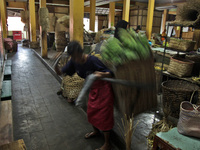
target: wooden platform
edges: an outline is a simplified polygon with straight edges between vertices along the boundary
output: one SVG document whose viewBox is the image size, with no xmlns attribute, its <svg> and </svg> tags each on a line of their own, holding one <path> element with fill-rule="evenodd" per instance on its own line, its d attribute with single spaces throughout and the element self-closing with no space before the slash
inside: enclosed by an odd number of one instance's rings
<svg viewBox="0 0 200 150">
<path fill-rule="evenodd" d="M 6 60 L 6 66 L 12 66 L 12 60 Z"/>
<path fill-rule="evenodd" d="M 200 150 L 200 139 L 192 137 L 181 135 L 183 134 L 178 133 L 177 129 L 176 127 L 166 132 L 161 132 L 157 133 L 154 139 L 153 150 L 161 149 L 166 150 Z"/>
<path fill-rule="evenodd" d="M 16 141 L 15 141 L 11 143 L 0 146 L 0 150 L 26 150 L 26 147 L 24 142 L 23 139 L 21 139 Z"/>
<path fill-rule="evenodd" d="M 0 119 L 0 145 L 9 144 L 7 143 L 13 142 L 13 128 L 12 111 L 12 104 L 11 100 L 6 100 L 8 101 L 1 101 L 1 105 L 0 108 L 1 106 Z"/>
<path fill-rule="evenodd" d="M 12 75 L 11 66 L 10 65 L 6 65 L 5 67 L 4 76 L 4 80 L 11 80 L 11 73 Z"/>
<path fill-rule="evenodd" d="M 2 86 L 1 97 L 1 101 L 8 100 L 10 100 L 12 95 L 12 93 L 11 89 L 12 91 L 11 86 L 11 80 L 5 80 L 4 82 L 3 80 Z"/>
</svg>

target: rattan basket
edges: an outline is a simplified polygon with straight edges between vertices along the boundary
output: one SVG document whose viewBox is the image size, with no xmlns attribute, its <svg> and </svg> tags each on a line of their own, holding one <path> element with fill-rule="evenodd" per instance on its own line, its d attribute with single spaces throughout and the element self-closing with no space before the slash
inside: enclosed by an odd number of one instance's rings
<svg viewBox="0 0 200 150">
<path fill-rule="evenodd" d="M 178 57 L 171 57 L 169 66 L 167 71 L 170 73 L 171 73 L 178 76 L 178 77 L 182 77 L 191 76 L 192 68 L 193 70 L 194 61 L 193 61 L 186 59 Z"/>
<path fill-rule="evenodd" d="M 199 87 L 196 85 L 186 81 L 180 80 L 170 80 L 163 82 L 162 85 L 163 103 L 163 106 L 169 108 L 170 108 L 170 115 L 173 117 L 178 118 L 179 116 L 180 109 L 180 105 L 182 101 L 190 101 L 191 96 L 194 91 L 198 91 Z"/>
<path fill-rule="evenodd" d="M 78 96 L 83 86 L 85 80 L 78 76 L 76 72 L 71 78 L 71 76 L 67 76 L 63 77 L 62 86 L 63 92 L 63 96 L 71 99 L 76 99 Z"/>
<path fill-rule="evenodd" d="M 154 63 L 152 58 L 150 58 L 150 59 L 138 61 L 131 61 L 116 68 L 115 77 L 115 78 L 130 81 L 137 82 L 145 84 L 150 84 L 155 87 L 153 88 L 145 88 L 145 85 L 143 88 L 131 87 L 118 84 L 113 84 L 113 87 L 116 98 L 115 101 L 117 108 L 119 108 L 122 113 L 127 115 L 128 116 L 132 116 L 132 112 L 135 115 L 139 113 L 143 112 L 151 108 L 155 108 L 157 105 L 156 91 L 156 87 Z"/>
<path fill-rule="evenodd" d="M 186 51 L 193 51 L 194 49 L 194 47 L 196 43 L 196 41 L 185 40 L 181 39 L 174 38 L 170 38 L 169 47 L 177 50 Z"/>
</svg>

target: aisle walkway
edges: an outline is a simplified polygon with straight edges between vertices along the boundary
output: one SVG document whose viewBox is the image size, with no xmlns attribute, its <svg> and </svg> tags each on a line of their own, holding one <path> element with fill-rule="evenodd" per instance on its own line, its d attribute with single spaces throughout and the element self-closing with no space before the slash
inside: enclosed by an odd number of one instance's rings
<svg viewBox="0 0 200 150">
<path fill-rule="evenodd" d="M 94 139 L 87 140 L 83 138 L 84 134 L 92 130 L 91 126 L 87 121 L 85 113 L 80 110 L 72 105 L 68 104 L 65 99 L 56 95 L 56 93 L 60 86 L 60 84 L 55 78 L 37 57 L 31 49 L 25 48 L 19 46 L 17 53 L 8 55 L 8 59 L 10 59 L 13 61 L 12 72 L 12 89 L 13 97 L 12 95 L 13 117 L 14 140 L 24 139 L 26 145 L 28 150 L 93 150 L 101 146 L 104 142 L 103 137 L 99 137 Z"/>
</svg>

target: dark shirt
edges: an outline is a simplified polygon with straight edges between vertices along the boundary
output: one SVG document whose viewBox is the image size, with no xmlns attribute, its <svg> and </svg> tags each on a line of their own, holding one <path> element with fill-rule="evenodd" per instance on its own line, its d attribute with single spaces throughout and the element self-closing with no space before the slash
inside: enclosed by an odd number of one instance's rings
<svg viewBox="0 0 200 150">
<path fill-rule="evenodd" d="M 101 62 L 98 58 L 94 56 L 88 55 L 87 61 L 83 64 L 78 64 L 71 60 L 62 68 L 62 72 L 67 74 L 68 75 L 72 76 L 76 71 L 77 73 L 81 78 L 85 78 L 89 75 L 95 72 L 95 71 L 104 72 L 110 72 L 113 76 L 113 73 Z"/>
</svg>

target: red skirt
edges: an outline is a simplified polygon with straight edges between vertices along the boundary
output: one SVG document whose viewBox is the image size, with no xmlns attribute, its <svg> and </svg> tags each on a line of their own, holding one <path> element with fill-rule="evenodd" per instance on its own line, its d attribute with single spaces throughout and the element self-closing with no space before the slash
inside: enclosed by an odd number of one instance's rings
<svg viewBox="0 0 200 150">
<path fill-rule="evenodd" d="M 110 83 L 106 81 L 98 80 L 93 83 L 93 84 L 89 94 L 89 97 L 87 110 L 88 120 L 92 125 L 100 130 L 105 131 L 111 130 L 113 127 L 114 123 L 113 112 L 114 96 L 112 88 L 111 83 Z"/>
</svg>

